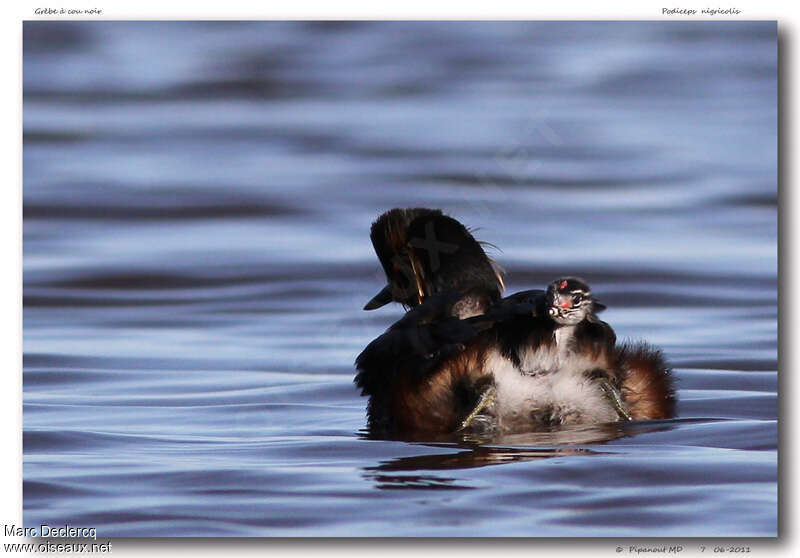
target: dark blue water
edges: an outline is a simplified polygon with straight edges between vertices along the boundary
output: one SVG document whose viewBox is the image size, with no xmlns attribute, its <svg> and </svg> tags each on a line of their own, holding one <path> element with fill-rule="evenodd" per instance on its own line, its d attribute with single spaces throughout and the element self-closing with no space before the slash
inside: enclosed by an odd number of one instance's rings
<svg viewBox="0 0 800 558">
<path fill-rule="evenodd" d="M 98 536 L 400 536 L 768 536 L 777 530 L 777 51 L 775 23 L 518 23 L 25 22 L 24 35 L 24 523 L 98 527 Z M 363 435 L 365 402 L 352 386 L 354 356 L 402 313 L 396 306 L 366 314 L 360 308 L 384 283 L 367 234 L 375 216 L 394 206 L 437 206 L 477 230 L 476 236 L 503 249 L 493 254 L 507 270 L 509 291 L 540 287 L 561 274 L 583 275 L 608 308 L 604 316 L 622 338 L 645 339 L 663 348 L 679 379 L 679 416 L 673 420 L 513 436 L 483 445 L 370 440 Z"/>
</svg>

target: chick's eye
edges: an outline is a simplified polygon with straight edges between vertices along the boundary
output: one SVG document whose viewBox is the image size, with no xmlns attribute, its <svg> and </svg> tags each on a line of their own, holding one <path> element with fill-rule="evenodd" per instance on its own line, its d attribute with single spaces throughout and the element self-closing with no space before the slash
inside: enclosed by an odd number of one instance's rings
<svg viewBox="0 0 800 558">
<path fill-rule="evenodd" d="M 574 304 L 578 303 L 582 301 L 584 296 L 582 293 L 575 293 L 574 295 L 573 293 L 572 299 Z"/>
</svg>

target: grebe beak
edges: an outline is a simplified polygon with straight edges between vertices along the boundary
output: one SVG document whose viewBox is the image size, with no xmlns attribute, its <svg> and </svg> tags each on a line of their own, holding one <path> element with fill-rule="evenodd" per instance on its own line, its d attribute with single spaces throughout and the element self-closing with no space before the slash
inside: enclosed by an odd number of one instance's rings
<svg viewBox="0 0 800 558">
<path fill-rule="evenodd" d="M 376 309 L 381 307 L 391 302 L 392 302 L 392 290 L 390 285 L 387 285 L 365 305 L 363 309 L 368 311 Z"/>
</svg>

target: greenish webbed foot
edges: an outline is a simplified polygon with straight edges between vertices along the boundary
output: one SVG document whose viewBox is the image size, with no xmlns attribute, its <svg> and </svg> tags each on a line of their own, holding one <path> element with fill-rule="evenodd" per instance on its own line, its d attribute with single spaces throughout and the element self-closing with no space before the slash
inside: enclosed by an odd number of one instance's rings
<svg viewBox="0 0 800 558">
<path fill-rule="evenodd" d="M 480 414 L 491 405 L 495 402 L 497 395 L 496 389 L 494 385 L 490 385 L 482 392 L 476 405 L 466 418 L 461 423 L 458 432 L 463 431 L 470 427 L 473 423 L 477 421 Z"/>
<path fill-rule="evenodd" d="M 611 384 L 606 378 L 601 378 L 597 380 L 599 386 L 617 413 L 620 420 L 629 421 L 633 420 L 633 419 L 618 389 Z"/>
</svg>

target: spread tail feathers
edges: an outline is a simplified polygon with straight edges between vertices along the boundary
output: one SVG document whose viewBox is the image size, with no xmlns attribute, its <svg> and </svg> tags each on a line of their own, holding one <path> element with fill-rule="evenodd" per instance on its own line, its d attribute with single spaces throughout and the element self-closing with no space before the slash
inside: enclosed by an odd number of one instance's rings
<svg viewBox="0 0 800 558">
<path fill-rule="evenodd" d="M 621 389 L 622 395 L 630 410 L 633 420 L 663 419 L 674 417 L 676 400 L 674 390 L 672 373 L 660 351 L 643 342 L 626 344 L 619 346 L 617 355 L 623 375 Z"/>
</svg>

